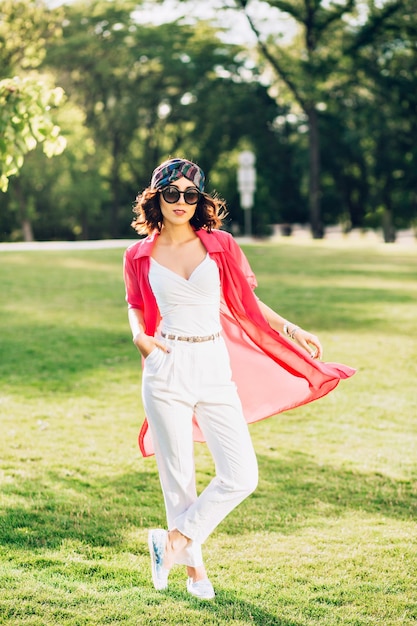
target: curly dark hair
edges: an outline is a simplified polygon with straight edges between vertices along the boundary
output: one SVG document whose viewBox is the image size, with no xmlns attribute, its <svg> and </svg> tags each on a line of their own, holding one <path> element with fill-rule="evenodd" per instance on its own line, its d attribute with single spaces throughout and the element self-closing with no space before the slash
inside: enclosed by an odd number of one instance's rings
<svg viewBox="0 0 417 626">
<path fill-rule="evenodd" d="M 137 217 L 132 221 L 131 226 L 135 229 L 138 234 L 143 234 L 147 235 L 156 230 L 160 232 L 162 228 L 162 215 L 160 207 L 160 190 L 154 188 L 148 187 L 137 196 L 133 207 L 133 211 Z M 227 216 L 227 211 L 225 201 L 218 197 L 201 192 L 199 200 L 194 214 L 190 221 L 191 226 L 198 230 L 202 228 L 209 232 L 213 229 L 217 229 L 221 227 L 223 220 Z"/>
</svg>

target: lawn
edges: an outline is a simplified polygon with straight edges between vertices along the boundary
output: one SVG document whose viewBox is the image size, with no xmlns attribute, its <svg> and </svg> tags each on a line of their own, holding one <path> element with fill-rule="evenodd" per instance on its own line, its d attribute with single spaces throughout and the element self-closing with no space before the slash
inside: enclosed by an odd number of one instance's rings
<svg viewBox="0 0 417 626">
<path fill-rule="evenodd" d="M 417 625 L 417 396 L 417 270 L 416 249 L 380 244 L 286 240 L 276 243 L 246 245 L 245 250 L 259 281 L 258 295 L 283 315 L 320 335 L 325 348 L 325 360 L 343 362 L 358 368 L 357 374 L 322 400 L 250 426 L 260 465 L 259 489 L 224 521 L 205 545 L 206 566 L 217 593 L 216 601 L 203 604 L 185 592 L 185 572 L 179 568 L 171 574 L 169 592 L 155 592 L 150 579 L 147 528 L 164 524 L 164 510 L 154 458 L 141 459 L 136 438 L 143 416 L 140 399 L 140 363 L 128 330 L 121 269 L 122 249 L 0 252 L 0 484 L 0 624 L 44 626 L 164 625 L 393 626 Z M 199 487 L 205 486 L 213 471 L 205 445 L 196 445 Z"/>
</svg>

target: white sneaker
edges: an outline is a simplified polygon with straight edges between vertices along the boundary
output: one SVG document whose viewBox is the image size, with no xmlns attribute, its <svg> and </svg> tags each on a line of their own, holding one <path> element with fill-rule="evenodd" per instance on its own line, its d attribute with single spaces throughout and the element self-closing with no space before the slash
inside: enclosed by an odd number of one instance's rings
<svg viewBox="0 0 417 626">
<path fill-rule="evenodd" d="M 209 600 L 215 598 L 215 593 L 212 584 L 208 578 L 194 582 L 192 578 L 188 578 L 187 583 L 187 591 L 192 595 L 200 599 Z"/>
<path fill-rule="evenodd" d="M 168 586 L 168 578 L 169 570 L 165 569 L 163 559 L 168 535 L 167 531 L 160 529 L 153 529 L 149 531 L 148 538 L 148 542 L 151 559 L 152 577 L 154 586 L 156 590 L 165 590 Z"/>
</svg>

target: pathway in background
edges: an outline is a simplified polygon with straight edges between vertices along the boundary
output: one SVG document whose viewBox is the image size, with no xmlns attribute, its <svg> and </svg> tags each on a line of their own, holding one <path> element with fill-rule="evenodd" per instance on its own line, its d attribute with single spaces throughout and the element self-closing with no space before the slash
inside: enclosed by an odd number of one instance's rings
<svg viewBox="0 0 417 626">
<path fill-rule="evenodd" d="M 135 239 L 116 239 L 111 240 L 67 241 L 25 242 L 0 242 L 0 251 L 60 250 L 104 249 L 109 248 L 126 248 L 135 242 Z M 346 234 L 342 232 L 341 227 L 327 227 L 325 241 L 370 244 L 383 243 L 382 232 L 370 230 L 366 231 L 354 230 Z M 280 232 L 280 225 L 275 226 L 273 236 L 264 241 L 277 242 L 281 240 L 310 240 L 311 236 L 309 228 L 295 225 L 291 237 L 283 237 Z M 417 237 L 413 230 L 398 231 L 396 244 L 385 244 L 387 245 L 417 247 Z M 260 240 L 244 237 L 235 237 L 239 244 L 256 243 Z"/>
<path fill-rule="evenodd" d="M 325 241 L 342 241 L 356 243 L 384 243 L 382 231 L 378 230 L 367 230 L 363 231 L 359 229 L 354 229 L 348 233 L 344 233 L 340 226 L 330 226 L 326 228 Z M 398 230 L 395 245 L 413 246 L 417 246 L 417 235 L 413 229 Z M 290 238 L 301 239 L 311 239 L 311 235 L 309 227 L 299 225 L 295 225 Z M 275 225 L 273 234 L 271 240 L 275 241 L 283 238 L 280 225 Z"/>
<path fill-rule="evenodd" d="M 100 240 L 78 241 L 56 241 L 32 242 L 0 243 L 0 251 L 19 251 L 42 250 L 63 250 L 67 249 L 71 250 L 78 249 L 95 249 L 118 248 L 126 248 L 136 240 L 118 239 L 114 240 Z"/>
</svg>

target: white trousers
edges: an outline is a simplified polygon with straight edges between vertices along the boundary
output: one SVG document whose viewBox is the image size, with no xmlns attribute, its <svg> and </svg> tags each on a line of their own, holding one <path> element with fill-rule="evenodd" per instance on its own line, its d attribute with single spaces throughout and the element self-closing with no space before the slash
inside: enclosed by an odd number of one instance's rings
<svg viewBox="0 0 417 626">
<path fill-rule="evenodd" d="M 256 488 L 258 479 L 257 461 L 235 385 L 232 380 L 228 353 L 223 338 L 200 343 L 191 343 L 175 340 L 165 340 L 171 351 L 167 353 L 155 348 L 147 358 L 143 374 L 142 391 L 143 403 L 151 431 L 166 510 L 168 529 L 176 528 L 192 541 L 177 559 L 177 563 L 197 567 L 203 564 L 201 545 L 221 521 Z M 195 415 L 214 460 L 216 475 L 199 496 L 196 489 L 192 416 Z"/>
</svg>

